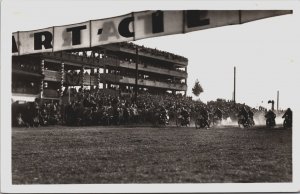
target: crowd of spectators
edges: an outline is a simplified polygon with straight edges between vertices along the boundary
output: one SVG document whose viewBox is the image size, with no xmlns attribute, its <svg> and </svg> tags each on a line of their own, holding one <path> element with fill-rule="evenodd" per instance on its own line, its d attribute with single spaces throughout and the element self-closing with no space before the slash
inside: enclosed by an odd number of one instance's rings
<svg viewBox="0 0 300 194">
<path fill-rule="evenodd" d="M 185 72 L 185 70 L 184 69 L 176 68 L 174 70 L 173 66 L 171 66 L 167 65 L 163 66 L 160 64 L 158 64 L 154 62 L 142 60 L 139 60 L 139 64 L 142 64 L 144 68 L 151 67 L 162 69 L 171 70 L 181 72 Z M 117 59 L 121 62 L 136 63 L 136 59 L 134 58 L 130 58 L 125 57 Z"/>
<path fill-rule="evenodd" d="M 89 125 L 108 125 L 131 124 L 136 124 L 143 123 L 154 124 L 157 119 L 157 115 L 161 109 L 167 110 L 171 121 L 175 121 L 181 109 L 185 109 L 190 113 L 191 118 L 195 118 L 203 108 L 211 114 L 219 107 L 222 111 L 225 119 L 229 117 L 233 120 L 236 119 L 238 112 L 241 107 L 246 107 L 246 109 L 250 109 L 250 107 L 243 104 L 235 103 L 231 101 L 221 100 L 212 101 L 205 103 L 198 100 L 194 100 L 190 97 L 186 97 L 181 95 L 163 94 L 156 95 L 145 92 L 141 92 L 136 99 L 131 95 L 121 96 L 116 93 L 114 94 L 109 94 L 97 89 L 79 89 L 78 91 L 74 88 L 72 88 L 69 95 L 68 92 L 64 92 L 64 97 L 67 97 L 68 101 L 52 102 L 44 102 L 37 98 L 35 102 L 25 103 L 22 107 L 16 103 L 13 103 L 13 125 L 22 126 L 50 125 L 54 124 L 82 126 Z M 251 110 L 255 112 L 255 108 Z"/>
<path fill-rule="evenodd" d="M 132 49 L 132 50 L 137 48 L 135 47 L 138 47 L 139 51 L 142 52 L 157 56 L 160 56 L 169 59 L 181 61 L 186 62 L 187 60 L 188 59 L 182 56 L 171 53 L 164 51 L 156 49 L 156 48 L 154 49 L 143 46 L 140 46 L 135 44 L 131 42 L 123 42 L 118 44 L 120 45 L 120 46 L 125 48 Z"/>
<path fill-rule="evenodd" d="M 61 124 L 61 116 L 63 115 L 61 111 L 61 107 L 58 102 L 42 102 L 42 104 L 38 98 L 33 102 L 28 102 L 24 103 L 14 102 L 12 104 L 12 125 L 15 126 L 24 126 L 29 127 L 51 125 Z"/>
<path fill-rule="evenodd" d="M 142 46 L 135 44 L 131 42 L 123 42 L 119 43 L 116 43 L 121 47 L 133 50 L 135 50 L 137 46 L 140 52 L 146 53 L 152 55 L 163 57 L 167 59 L 182 61 L 183 62 L 187 62 L 188 60 L 188 59 L 182 56 L 168 52 L 160 50 L 159 49 L 146 47 L 142 45 Z M 90 58 L 93 56 L 98 56 L 98 54 L 91 52 L 83 51 L 85 52 L 72 52 L 69 54 Z M 107 60 L 113 60 L 113 58 L 111 58 Z"/>
</svg>

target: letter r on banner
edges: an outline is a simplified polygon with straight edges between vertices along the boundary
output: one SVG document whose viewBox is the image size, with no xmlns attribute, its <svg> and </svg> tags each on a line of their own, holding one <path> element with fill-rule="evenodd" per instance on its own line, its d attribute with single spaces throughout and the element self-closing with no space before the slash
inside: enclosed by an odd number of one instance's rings
<svg viewBox="0 0 300 194">
<path fill-rule="evenodd" d="M 25 54 L 37 53 L 46 52 L 52 52 L 53 38 L 53 27 L 39 30 L 24 32 L 19 32 L 19 45 L 17 40 L 17 44 L 19 51 L 20 55 Z M 16 40 L 16 36 L 14 36 L 15 38 Z"/>
</svg>

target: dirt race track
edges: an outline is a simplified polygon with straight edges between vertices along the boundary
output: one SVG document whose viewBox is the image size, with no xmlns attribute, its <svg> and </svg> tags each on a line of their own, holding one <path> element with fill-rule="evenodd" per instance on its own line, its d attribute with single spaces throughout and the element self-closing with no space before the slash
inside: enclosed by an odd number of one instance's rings
<svg viewBox="0 0 300 194">
<path fill-rule="evenodd" d="M 233 126 L 204 129 L 168 127 L 164 128 L 138 127 L 77 127 L 51 126 L 53 127 L 29 128 L 12 128 L 12 178 L 13 184 L 65 184 L 72 183 L 76 184 L 91 183 L 197 183 L 250 182 L 292 182 L 292 130 L 279 127 L 274 129 L 268 129 L 264 127 L 255 127 L 247 129 L 243 129 Z"/>
</svg>

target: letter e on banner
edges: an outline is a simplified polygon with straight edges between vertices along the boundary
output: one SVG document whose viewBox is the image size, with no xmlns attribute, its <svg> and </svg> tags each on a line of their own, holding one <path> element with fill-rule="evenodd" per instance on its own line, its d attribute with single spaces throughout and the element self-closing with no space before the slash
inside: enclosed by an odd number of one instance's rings
<svg viewBox="0 0 300 194">
<path fill-rule="evenodd" d="M 70 49 L 85 48 L 90 46 L 90 22 L 85 22 L 76 24 L 64 26 L 58 26 L 54 27 L 54 51 L 66 50 Z"/>
<path fill-rule="evenodd" d="M 94 46 L 102 45 L 107 44 L 114 42 L 132 41 L 134 36 L 133 25 L 134 19 L 131 14 L 127 14 L 125 15 L 111 18 L 91 21 L 91 31 L 92 29 L 91 36 L 92 34 L 91 41 L 91 45 Z"/>
<path fill-rule="evenodd" d="M 226 25 L 238 24 L 239 22 L 238 11 L 236 10 L 225 10 L 227 11 L 221 10 L 186 10 L 185 13 L 185 32 L 189 32 L 206 29 L 218 27 Z"/>
<path fill-rule="evenodd" d="M 20 55 L 25 54 L 37 53 L 46 52 L 50 52 L 52 51 L 53 41 L 53 28 L 45 28 L 47 29 L 42 29 L 40 30 L 19 32 L 19 41 L 17 41 L 16 36 L 14 36 L 19 50 Z"/>
</svg>

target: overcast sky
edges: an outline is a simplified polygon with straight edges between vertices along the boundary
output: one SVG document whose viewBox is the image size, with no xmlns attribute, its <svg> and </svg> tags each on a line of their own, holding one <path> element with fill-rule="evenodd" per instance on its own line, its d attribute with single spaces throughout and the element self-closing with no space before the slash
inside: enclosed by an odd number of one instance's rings
<svg viewBox="0 0 300 194">
<path fill-rule="evenodd" d="M 263 105 L 269 108 L 268 100 L 276 100 L 276 93 L 280 90 L 280 108 L 294 107 L 296 101 L 295 96 L 295 89 L 299 89 L 299 62 L 300 42 L 299 17 L 299 11 L 294 9 L 294 14 L 270 18 L 240 25 L 228 26 L 183 34 L 152 38 L 136 41 L 137 44 L 172 52 L 187 57 L 189 61 L 188 70 L 188 95 L 192 95 L 191 89 L 196 79 L 198 78 L 205 92 L 199 96 L 204 102 L 220 98 L 231 100 L 233 92 L 233 67 L 237 67 L 237 102 L 245 103 L 255 107 Z M 278 8 L 295 8 L 295 0 L 283 5 L 279 3 L 240 3 L 235 2 L 222 5 L 216 1 L 209 3 L 199 3 L 195 1 L 156 1 L 148 2 L 134 1 L 128 2 L 112 1 L 108 2 L 90 1 L 13 1 L 14 5 L 6 11 L 10 18 L 9 26 L 11 31 L 21 31 L 38 29 L 53 26 L 79 23 L 88 20 L 106 18 L 125 14 L 134 11 L 153 9 L 245 9 Z"/>
</svg>

